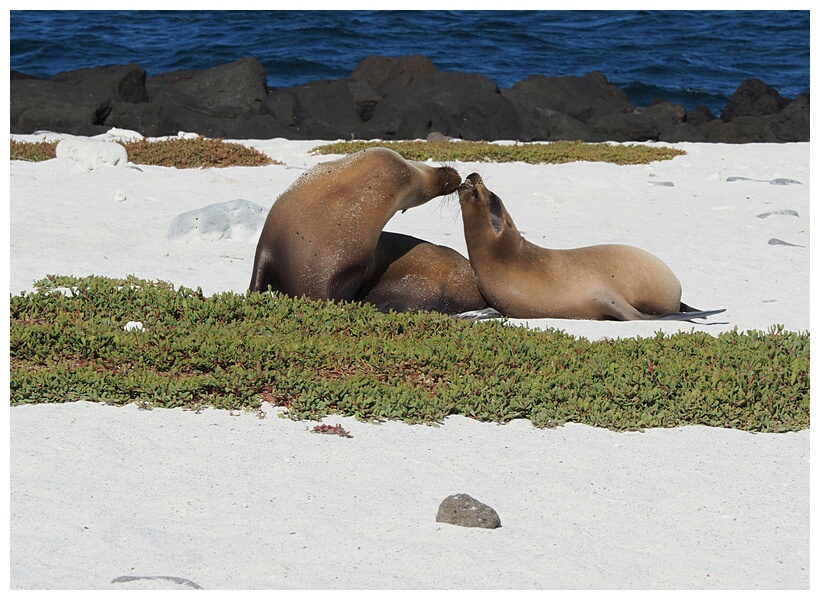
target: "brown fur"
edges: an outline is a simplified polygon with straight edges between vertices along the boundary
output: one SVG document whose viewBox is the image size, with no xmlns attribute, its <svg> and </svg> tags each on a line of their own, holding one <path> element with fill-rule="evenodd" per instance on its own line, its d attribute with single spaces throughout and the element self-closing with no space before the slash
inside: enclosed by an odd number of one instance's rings
<svg viewBox="0 0 820 600">
<path fill-rule="evenodd" d="M 375 305 L 383 312 L 394 311 L 398 312 L 424 310 L 454 314 L 486 308 L 487 304 L 478 288 L 473 271 L 468 260 L 458 252 L 450 248 L 433 244 L 411 236 L 389 232 L 382 232 L 362 289 L 361 300 Z"/>
<path fill-rule="evenodd" d="M 517 318 L 549 318 L 633 320 L 658 318 L 677 313 L 688 308 L 681 304 L 681 285 L 675 275 L 660 259 L 641 249 L 623 245 L 601 245 L 565 250 L 550 250 L 530 243 L 521 236 L 499 197 L 486 188 L 480 176 L 472 173 L 458 189 L 469 257 L 481 291 L 490 305 L 505 316 Z"/>
<path fill-rule="evenodd" d="M 396 212 L 424 204 L 435 197 L 452 193 L 460 183 L 460 176 L 451 167 L 436 167 L 403 159 L 397 152 L 384 148 L 373 148 L 313 167 L 277 198 L 270 211 L 258 241 L 250 286 L 250 291 L 265 291 L 268 287 L 292 296 L 305 296 L 314 299 L 353 300 L 357 295 L 385 224 Z"/>
</svg>

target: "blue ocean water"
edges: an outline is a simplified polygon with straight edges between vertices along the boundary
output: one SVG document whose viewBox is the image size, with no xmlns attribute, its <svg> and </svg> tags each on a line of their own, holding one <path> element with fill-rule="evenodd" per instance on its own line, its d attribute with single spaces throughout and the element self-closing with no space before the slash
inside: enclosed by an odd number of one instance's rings
<svg viewBox="0 0 820 600">
<path fill-rule="evenodd" d="M 677 102 L 690 109 L 703 104 L 718 114 L 742 80 L 756 76 L 788 98 L 810 90 L 810 11 L 516 11 L 10 11 L 10 69 L 42 77 L 79 68 L 135 62 L 147 70 L 149 76 L 176 69 L 205 69 L 251 55 L 264 65 L 270 87 L 288 87 L 314 80 L 344 78 L 368 55 L 399 56 L 419 53 L 431 59 L 439 70 L 483 73 L 504 89 L 536 73 L 550 76 L 583 75 L 595 69 L 628 93 L 632 102 L 641 107 L 660 97 Z"/>
</svg>

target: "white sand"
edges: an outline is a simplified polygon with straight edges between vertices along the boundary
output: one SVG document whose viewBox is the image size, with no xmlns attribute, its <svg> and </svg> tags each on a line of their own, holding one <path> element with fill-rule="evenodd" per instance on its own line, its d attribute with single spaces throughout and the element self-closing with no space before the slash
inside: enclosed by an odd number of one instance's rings
<svg viewBox="0 0 820 600">
<path fill-rule="evenodd" d="M 353 438 L 312 434 L 309 423 L 274 417 L 277 410 L 264 406 L 268 416 L 220 411 L 153 410 L 79 403 L 10 408 L 10 587 L 15 588 L 209 588 L 809 588 L 809 433 L 759 434 L 702 427 L 620 433 L 573 424 L 553 430 L 535 430 L 527 420 L 499 426 L 452 416 L 442 426 L 372 425 L 332 416 L 323 422 L 344 425 Z M 625 243 L 645 248 L 666 262 L 682 281 L 684 302 L 702 309 L 727 308 L 704 323 L 531 320 L 530 327 L 555 327 L 585 338 L 651 336 L 656 332 L 766 330 L 778 323 L 793 331 L 809 331 L 809 144 L 758 145 L 678 144 L 688 155 L 644 166 L 453 163 L 463 177 L 476 170 L 501 198 L 524 236 L 541 246 L 564 248 L 600 243 Z M 252 213 L 210 211 L 211 228 L 200 236 L 168 236 L 172 222 L 185 212 L 240 199 L 268 209 L 277 196 L 307 168 L 328 158 L 307 153 L 322 142 L 247 141 L 287 166 L 191 170 L 99 164 L 99 150 L 41 163 L 11 162 L 10 293 L 33 290 L 33 282 L 49 274 L 157 278 L 210 293 L 247 289 L 258 231 Z M 455 196 L 398 214 L 386 227 L 467 252 Z M 435 522 L 437 506 L 447 495 L 464 492 L 496 508 L 503 526 L 495 530 L 467 529 Z M 236 239 L 219 238 L 230 226 Z M 44 136 L 13 136 L 33 142 Z"/>
</svg>

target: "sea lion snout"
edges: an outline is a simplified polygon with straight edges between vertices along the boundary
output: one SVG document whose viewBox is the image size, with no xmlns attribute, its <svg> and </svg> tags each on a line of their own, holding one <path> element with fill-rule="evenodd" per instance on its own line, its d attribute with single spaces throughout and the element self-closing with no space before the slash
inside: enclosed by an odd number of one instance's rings
<svg viewBox="0 0 820 600">
<path fill-rule="evenodd" d="M 483 185 L 483 181 L 481 177 L 478 173 L 473 173 L 468 175 L 464 183 L 465 185 L 469 184 L 471 187 L 476 188 L 481 185 Z"/>
<path fill-rule="evenodd" d="M 447 166 L 439 167 L 439 180 L 443 191 L 442 195 L 444 195 L 452 193 L 458 189 L 461 183 L 461 178 L 457 171 L 451 167 Z"/>
<path fill-rule="evenodd" d="M 479 186 L 483 186 L 483 182 L 480 176 L 476 173 L 471 173 L 458 188 L 459 196 L 460 201 L 464 202 L 470 199 L 478 199 Z"/>
</svg>

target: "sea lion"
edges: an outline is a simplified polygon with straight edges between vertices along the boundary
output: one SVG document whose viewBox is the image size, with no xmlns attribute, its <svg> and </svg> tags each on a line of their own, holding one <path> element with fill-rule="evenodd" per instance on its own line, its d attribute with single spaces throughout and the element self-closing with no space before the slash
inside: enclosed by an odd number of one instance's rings
<svg viewBox="0 0 820 600">
<path fill-rule="evenodd" d="M 484 309 L 488 306 L 479 289 L 468 259 L 453 249 L 435 244 L 407 235 L 384 231 L 381 235 L 367 271 L 359 296 L 361 301 L 373 304 L 382 312 L 396 311 L 401 312 L 425 310 L 439 312 L 451 315 Z"/>
<path fill-rule="evenodd" d="M 666 264 L 646 251 L 626 245 L 600 245 L 564 250 L 551 250 L 532 244 L 521 236 L 499 197 L 487 189 L 479 175 L 472 173 L 458 188 L 468 254 L 482 294 L 491 306 L 507 317 L 518 318 L 552 318 L 614 320 L 637 320 L 667 318 L 690 319 L 724 311 L 699 311 L 681 303 L 681 284 Z"/>
<path fill-rule="evenodd" d="M 264 291 L 268 287 L 292 296 L 306 296 L 312 299 L 352 300 L 356 297 L 384 226 L 395 213 L 423 204 L 435 197 L 453 193 L 462 179 L 452 167 L 435 167 L 424 163 L 408 161 L 390 149 L 373 147 L 343 158 L 315 165 L 279 196 L 272 206 L 261 232 L 255 255 L 250 291 Z"/>
</svg>

